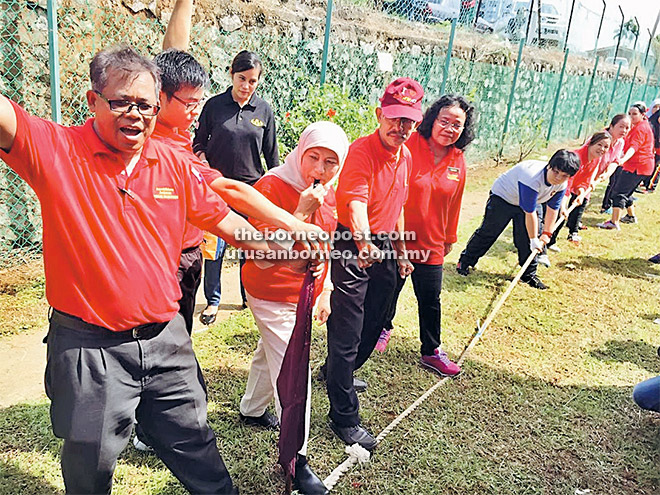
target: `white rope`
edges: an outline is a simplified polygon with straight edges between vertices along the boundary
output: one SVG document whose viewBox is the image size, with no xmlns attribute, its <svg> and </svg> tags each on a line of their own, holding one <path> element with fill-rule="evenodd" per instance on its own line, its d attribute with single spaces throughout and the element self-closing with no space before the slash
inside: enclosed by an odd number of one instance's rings
<svg viewBox="0 0 660 495">
<path fill-rule="evenodd" d="M 356 463 L 363 464 L 368 462 L 370 458 L 370 452 L 358 444 L 356 443 L 345 448 L 345 452 L 350 456 L 340 465 L 324 480 L 324 484 L 328 490 L 331 490 L 336 484 L 343 474 L 350 470 Z"/>
<path fill-rule="evenodd" d="M 496 314 L 504 303 L 534 258 L 540 251 L 534 250 L 523 265 L 482 325 L 477 322 L 477 330 L 457 361 L 460 366 L 465 360 L 467 356 L 482 337 L 486 329 L 493 320 Z M 367 462 L 369 458 L 369 452 L 357 444 L 345 448 L 349 457 L 333 471 L 324 481 L 326 488 L 331 491 L 342 476 L 348 472 L 355 464 Z M 450 381 L 449 377 L 443 377 L 430 388 L 380 432 L 376 438 L 378 444 L 397 426 L 435 392 L 441 386 Z M 568 217 L 572 210 L 578 206 L 578 200 L 583 200 L 590 191 L 594 190 L 596 185 L 608 178 L 612 174 L 609 174 L 593 182 L 587 190 L 582 193 L 565 212 L 561 214 L 555 223 L 553 231 L 557 230 Z M 360 458 L 360 450 L 367 453 L 366 461 Z"/>
</svg>

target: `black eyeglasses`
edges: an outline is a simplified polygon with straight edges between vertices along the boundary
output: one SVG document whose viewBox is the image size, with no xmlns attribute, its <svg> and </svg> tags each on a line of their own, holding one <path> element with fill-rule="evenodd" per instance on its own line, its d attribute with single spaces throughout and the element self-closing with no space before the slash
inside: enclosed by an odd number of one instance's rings
<svg viewBox="0 0 660 495">
<path fill-rule="evenodd" d="M 186 110 L 192 110 L 196 108 L 202 104 L 204 100 L 187 101 L 179 97 L 174 94 L 172 94 L 172 98 L 173 98 L 178 101 L 185 106 Z"/>
<path fill-rule="evenodd" d="M 111 111 L 124 114 L 131 112 L 134 107 L 136 108 L 141 115 L 149 117 L 156 116 L 160 110 L 160 106 L 146 103 L 137 103 L 126 100 L 109 100 L 101 93 L 95 90 L 94 92 L 107 102 Z"/>
</svg>

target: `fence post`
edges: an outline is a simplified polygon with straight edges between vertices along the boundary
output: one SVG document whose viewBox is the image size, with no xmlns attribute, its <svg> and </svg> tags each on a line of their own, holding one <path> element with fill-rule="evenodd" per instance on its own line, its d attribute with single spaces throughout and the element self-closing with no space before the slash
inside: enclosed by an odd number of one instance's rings
<svg viewBox="0 0 660 495">
<path fill-rule="evenodd" d="M 450 61 L 452 56 L 453 44 L 456 29 L 457 19 L 453 19 L 452 21 L 450 34 L 446 56 L 444 68 L 443 73 L 443 78 L 441 86 L 440 94 L 444 96 L 447 81 L 449 76 Z"/>
<path fill-rule="evenodd" d="M 605 0 L 602 0 L 603 4 L 603 9 L 600 21 L 595 43 L 594 54 L 597 54 L 598 44 L 601 32 L 603 22 L 605 13 L 607 6 Z"/>
<path fill-rule="evenodd" d="M 618 84 L 619 77 L 622 64 L 622 60 L 618 63 L 618 67 L 617 72 L 615 78 L 614 85 L 610 101 L 610 106 L 613 104 L 616 91 Z"/>
<path fill-rule="evenodd" d="M 569 54 L 568 47 L 566 50 L 558 84 L 553 106 L 550 123 L 546 139 L 549 143 L 552 131 L 557 108 L 560 96 L 561 88 L 562 88 L 565 71 Z"/>
<path fill-rule="evenodd" d="M 48 30 L 49 52 L 50 86 L 51 98 L 51 117 L 54 122 L 61 123 L 61 111 L 60 74 L 58 40 L 57 17 L 57 0 L 47 0 L 47 12 Z"/>
<path fill-rule="evenodd" d="M 582 116 L 580 122 L 576 138 L 577 140 L 580 136 L 586 116 L 589 104 L 590 97 L 598 65 L 599 60 L 599 56 L 596 56 L 595 64 L 594 65 L 592 75 L 588 89 L 583 110 Z"/>
<path fill-rule="evenodd" d="M 623 109 L 624 113 L 629 107 L 630 101 L 632 94 L 633 89 L 635 84 L 637 72 L 638 70 L 638 66 L 636 66 L 634 72 L 630 88 L 626 102 L 625 108 Z"/>
<path fill-rule="evenodd" d="M 514 75 L 510 92 L 507 109 L 503 130 L 500 148 L 498 154 L 498 159 L 501 158 L 503 150 L 504 144 L 508 130 L 510 116 L 513 105 L 515 92 L 519 70 L 520 65 L 522 57 L 523 48 L 525 43 L 525 38 L 521 38 L 519 45 L 518 55 L 514 72 Z"/>
<path fill-rule="evenodd" d="M 327 65 L 329 46 L 329 41 L 331 25 L 331 20 L 333 5 L 333 0 L 327 0 L 327 4 L 326 23 L 325 28 L 324 43 L 322 55 L 322 62 L 320 80 L 320 86 L 325 85 Z"/>
<path fill-rule="evenodd" d="M 645 99 L 651 75 L 651 74 L 650 70 L 647 75 L 646 83 L 645 84 L 643 93 L 642 100 L 645 101 Z"/>
</svg>

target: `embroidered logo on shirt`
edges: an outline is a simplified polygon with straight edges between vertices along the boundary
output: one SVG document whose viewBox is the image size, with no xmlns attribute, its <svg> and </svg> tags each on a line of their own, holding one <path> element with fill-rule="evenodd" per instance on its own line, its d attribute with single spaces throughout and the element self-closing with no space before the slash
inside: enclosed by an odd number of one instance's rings
<svg viewBox="0 0 660 495">
<path fill-rule="evenodd" d="M 456 167 L 448 167 L 447 172 L 447 179 L 450 180 L 455 181 L 459 181 L 459 179 L 460 169 Z"/>
<path fill-rule="evenodd" d="M 259 127 L 265 127 L 265 123 L 259 119 L 257 118 L 255 118 L 250 121 L 254 126 Z"/>
<path fill-rule="evenodd" d="M 155 187 L 154 199 L 161 199 L 176 200 L 180 198 L 176 193 L 175 189 L 170 187 Z"/>
</svg>

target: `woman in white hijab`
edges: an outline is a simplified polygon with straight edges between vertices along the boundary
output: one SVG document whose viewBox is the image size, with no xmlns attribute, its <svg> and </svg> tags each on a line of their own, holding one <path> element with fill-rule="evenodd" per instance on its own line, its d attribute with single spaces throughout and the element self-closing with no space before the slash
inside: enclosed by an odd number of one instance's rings
<svg viewBox="0 0 660 495">
<path fill-rule="evenodd" d="M 297 304 L 307 262 L 289 262 L 248 260 L 241 271 L 249 307 L 253 314 L 261 336 L 252 361 L 245 392 L 240 404 L 240 416 L 244 423 L 274 429 L 278 427 L 281 408 L 277 395 L 276 383 L 287 347 L 295 325 Z M 336 228 L 336 203 L 333 184 L 343 165 L 348 151 L 349 143 L 345 133 L 339 126 L 330 122 L 317 122 L 307 127 L 301 135 L 298 145 L 287 157 L 284 164 L 271 170 L 255 184 L 255 188 L 276 205 L 288 211 L 304 221 L 315 224 L 331 234 Z M 305 422 L 305 441 L 296 461 L 294 487 L 304 494 L 328 493 L 325 487 L 307 464 L 306 455 L 311 406 L 311 384 L 308 380 Z M 332 287 L 326 264 L 318 273 L 315 284 L 315 296 L 317 300 L 316 319 L 324 324 L 330 313 L 330 295 Z M 260 231 L 275 230 L 263 223 L 250 219 L 251 223 Z M 277 418 L 266 410 L 274 397 Z"/>
</svg>

